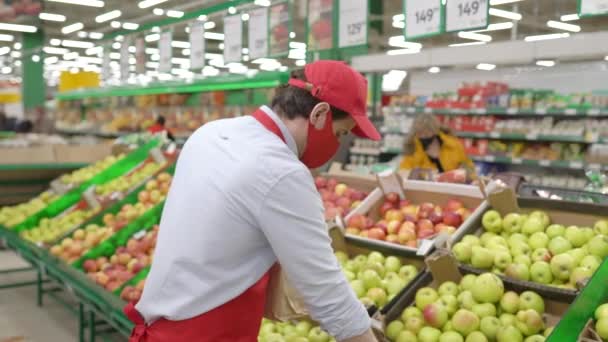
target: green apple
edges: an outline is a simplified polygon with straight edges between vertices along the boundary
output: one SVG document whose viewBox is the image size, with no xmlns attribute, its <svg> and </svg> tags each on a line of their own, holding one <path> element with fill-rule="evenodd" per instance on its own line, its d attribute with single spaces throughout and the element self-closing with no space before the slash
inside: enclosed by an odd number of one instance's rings
<svg viewBox="0 0 608 342">
<path fill-rule="evenodd" d="M 416 292 L 415 299 L 416 307 L 423 311 L 426 306 L 437 301 L 439 297 L 435 289 L 428 287 L 423 287 Z"/>
<path fill-rule="evenodd" d="M 489 238 L 484 245 L 488 248 L 490 247 L 488 246 L 502 246 L 506 247 L 510 246 L 508 244 L 508 240 L 501 236 L 493 236 Z M 482 242 L 483 244 L 483 239 Z"/>
<path fill-rule="evenodd" d="M 596 234 L 592 228 L 588 227 L 580 227 L 581 231 L 582 231 L 585 238 L 585 243 L 587 242 L 596 235 Z"/>
<path fill-rule="evenodd" d="M 512 258 L 511 254 L 507 251 L 508 252 L 502 251 L 496 251 L 494 254 L 494 266 L 502 270 L 505 270 L 508 266 L 508 265 L 512 263 Z"/>
<path fill-rule="evenodd" d="M 554 327 L 552 326 L 547 328 L 546 328 L 543 334 L 544 337 L 549 337 L 549 336 L 552 332 L 554 329 Z"/>
<path fill-rule="evenodd" d="M 487 245 L 491 238 L 498 236 L 496 233 L 490 232 L 485 232 L 481 234 L 479 238 L 482 245 L 485 246 Z"/>
<path fill-rule="evenodd" d="M 464 309 L 459 309 L 453 316 L 451 320 L 452 326 L 455 331 L 460 333 L 464 336 L 466 336 L 473 331 L 478 330 L 480 323 L 479 318 L 472 312 L 468 310 Z"/>
<path fill-rule="evenodd" d="M 547 248 L 539 248 L 534 250 L 533 250 L 531 255 L 531 259 L 533 262 L 542 261 L 549 262 L 552 256 Z"/>
<path fill-rule="evenodd" d="M 531 253 L 531 249 L 529 244 L 528 243 L 520 242 L 514 242 L 510 247 L 511 254 L 515 257 L 519 255 L 528 255 Z"/>
<path fill-rule="evenodd" d="M 496 341 L 499 342 L 523 342 L 523 336 L 519 329 L 518 329 L 514 326 L 504 326 L 499 329 L 497 333 Z"/>
<path fill-rule="evenodd" d="M 267 335 L 265 335 L 264 342 L 285 342 L 285 338 L 280 334 L 276 333 L 271 333 Z"/>
<path fill-rule="evenodd" d="M 482 224 L 485 230 L 489 232 L 499 233 L 502 229 L 502 220 L 501 216 L 499 212 L 495 210 L 490 210 L 483 214 L 482 220 Z"/>
<path fill-rule="evenodd" d="M 594 225 L 593 229 L 595 232 L 595 233 L 608 236 L 608 220 L 598 220 Z"/>
<path fill-rule="evenodd" d="M 446 295 L 450 295 L 457 296 L 459 293 L 459 288 L 457 283 L 450 281 L 448 281 L 443 283 L 438 287 L 438 294 L 441 296 Z"/>
<path fill-rule="evenodd" d="M 418 271 L 416 267 L 412 265 L 403 265 L 399 270 L 399 276 L 401 277 L 408 282 L 415 278 L 418 273 Z"/>
<path fill-rule="evenodd" d="M 370 298 L 378 308 L 380 308 L 387 304 L 388 300 L 386 291 L 384 289 L 380 288 L 370 288 L 367 292 L 367 298 Z"/>
<path fill-rule="evenodd" d="M 366 288 L 363 281 L 358 279 L 350 282 L 350 285 L 353 290 L 358 298 L 365 296 L 366 290 Z"/>
<path fill-rule="evenodd" d="M 448 312 L 446 308 L 443 304 L 436 302 L 438 303 L 432 303 L 426 306 L 423 311 L 423 314 L 425 322 L 432 327 L 439 328 L 443 327 L 448 320 Z"/>
<path fill-rule="evenodd" d="M 471 291 L 475 300 L 480 303 L 495 303 L 499 302 L 502 297 L 504 293 L 504 286 L 502 280 L 495 275 L 491 273 L 485 273 L 478 276 L 475 280 L 474 285 Z"/>
<path fill-rule="evenodd" d="M 470 244 L 472 246 L 480 246 L 481 244 L 480 240 L 477 236 L 468 234 L 470 235 L 466 235 L 462 238 L 462 242 Z"/>
<path fill-rule="evenodd" d="M 417 342 L 418 340 L 416 334 L 412 333 L 411 331 L 405 330 L 403 331 L 401 331 L 397 338 L 393 341 L 398 342 Z"/>
<path fill-rule="evenodd" d="M 547 227 L 548 227 L 551 222 L 550 223 L 550 218 L 546 212 L 538 210 L 532 212 L 527 216 L 532 218 L 536 218 L 540 220 L 543 228 L 543 230 Z"/>
<path fill-rule="evenodd" d="M 531 309 L 519 311 L 516 316 L 517 318 L 516 323 L 516 327 L 521 331 L 523 335 L 528 336 L 536 334 L 540 332 L 544 329 L 544 323 L 542 318 L 540 314 L 536 311 Z"/>
<path fill-rule="evenodd" d="M 518 233 L 520 232 L 524 222 L 524 218 L 522 215 L 515 213 L 509 213 L 503 218 L 502 223 L 502 227 L 505 232 L 513 234 L 514 233 Z"/>
<path fill-rule="evenodd" d="M 541 296 L 534 292 L 530 291 L 525 291 L 520 294 L 520 299 L 519 306 L 520 310 L 524 310 L 531 309 L 536 310 L 541 316 L 544 312 L 545 307 L 544 306 L 544 302 Z"/>
<path fill-rule="evenodd" d="M 594 316 L 596 320 L 598 320 L 602 318 L 608 318 L 608 302 L 597 307 L 594 313 Z"/>
<path fill-rule="evenodd" d="M 529 236 L 537 232 L 543 232 L 545 227 L 543 225 L 541 219 L 540 219 L 536 217 L 528 217 L 528 219 L 523 223 L 522 228 L 522 233 Z"/>
<path fill-rule="evenodd" d="M 442 329 L 443 332 L 450 331 L 454 331 L 454 329 L 453 329 L 451 321 L 450 321 L 446 322 L 446 323 Z"/>
<path fill-rule="evenodd" d="M 398 257 L 392 256 L 388 256 L 385 261 L 384 266 L 386 272 L 393 272 L 397 273 L 401 267 L 401 262 Z"/>
<path fill-rule="evenodd" d="M 589 253 L 598 257 L 602 260 L 608 256 L 608 236 L 602 235 L 597 235 L 590 240 L 587 244 L 587 248 Z"/>
<path fill-rule="evenodd" d="M 579 265 L 584 257 L 588 255 L 588 253 L 586 249 L 582 248 L 575 248 L 571 250 L 567 252 L 567 253 L 573 257 L 575 265 Z"/>
<path fill-rule="evenodd" d="M 472 309 L 471 311 L 476 314 L 478 318 L 482 319 L 485 317 L 492 317 L 496 316 L 496 308 L 494 304 L 488 303 L 482 303 L 480 304 L 475 304 Z"/>
<path fill-rule="evenodd" d="M 368 260 L 368 262 L 364 265 L 363 269 L 366 270 L 373 270 L 382 278 L 386 275 L 386 271 L 382 263 Z"/>
<path fill-rule="evenodd" d="M 499 319 L 495 317 L 485 317 L 481 319 L 480 324 L 480 331 L 490 340 L 495 340 L 498 329 L 501 327 L 501 323 Z"/>
<path fill-rule="evenodd" d="M 510 248 L 515 241 L 520 241 L 527 244 L 528 238 L 526 235 L 519 233 L 514 233 L 508 237 L 507 241 L 509 245 Z"/>
<path fill-rule="evenodd" d="M 385 288 L 387 292 L 388 295 L 395 295 L 399 293 L 407 284 L 407 282 L 405 281 L 395 273 L 391 272 L 392 273 L 388 273 L 384 280 L 386 281 L 386 284 Z"/>
<path fill-rule="evenodd" d="M 488 342 L 489 339 L 481 332 L 479 331 L 474 331 L 469 334 L 466 339 L 465 342 Z"/>
<path fill-rule="evenodd" d="M 524 264 L 511 264 L 506 268 L 505 273 L 505 275 L 511 278 L 518 279 L 516 280 L 528 281 L 530 278 L 530 271 L 526 265 Z"/>
<path fill-rule="evenodd" d="M 562 238 L 565 234 L 565 228 L 563 225 L 557 224 L 553 224 L 546 228 L 546 233 L 549 238 L 552 239 L 558 236 L 562 236 Z"/>
<path fill-rule="evenodd" d="M 472 310 L 473 306 L 477 303 L 473 297 L 472 292 L 468 290 L 467 290 L 460 293 L 457 298 L 459 306 L 462 308 L 469 310 Z"/>
<path fill-rule="evenodd" d="M 487 269 L 491 268 L 493 264 L 494 257 L 492 252 L 488 249 L 483 247 L 477 246 L 473 246 L 472 250 L 471 265 L 476 268 Z"/>
<path fill-rule="evenodd" d="M 296 330 L 295 326 L 288 324 L 283 327 L 282 332 L 283 337 L 284 337 L 287 339 L 292 339 L 290 338 L 295 337 L 299 336 Z"/>
<path fill-rule="evenodd" d="M 461 262 L 462 263 L 469 263 L 471 258 L 472 252 L 472 248 L 470 244 L 462 242 L 457 242 L 452 248 L 452 252 L 457 261 Z"/>
<path fill-rule="evenodd" d="M 266 336 L 275 333 L 277 333 L 277 329 L 275 325 L 272 322 L 264 320 L 260 328 L 259 336 Z"/>
<path fill-rule="evenodd" d="M 353 260 L 352 258 L 353 265 L 357 270 L 358 271 L 362 270 L 364 265 L 366 264 L 368 259 L 366 255 L 357 255 Z"/>
<path fill-rule="evenodd" d="M 388 324 L 385 331 L 386 332 L 386 336 L 392 341 L 396 340 L 398 336 L 404 329 L 404 323 L 398 320 L 397 320 Z"/>
<path fill-rule="evenodd" d="M 443 333 L 442 333 L 439 338 L 439 342 L 464 342 L 464 338 L 458 333 L 454 331 L 447 331 Z"/>
<path fill-rule="evenodd" d="M 601 259 L 598 257 L 594 255 L 588 255 L 584 257 L 583 258 L 580 263 L 579 266 L 584 267 L 590 269 L 593 273 L 599 267 L 601 263 Z"/>
<path fill-rule="evenodd" d="M 381 281 L 382 280 L 378 273 L 374 270 L 370 269 L 366 269 L 368 270 L 363 271 L 361 278 L 366 289 L 381 287 Z"/>
<path fill-rule="evenodd" d="M 549 238 L 544 232 L 536 232 L 529 237 L 528 243 L 532 250 L 534 250 L 540 248 L 546 248 L 548 244 L 550 239 Z"/>
<path fill-rule="evenodd" d="M 595 329 L 598 335 L 604 340 L 608 339 L 608 318 L 600 318 L 595 324 Z"/>
<path fill-rule="evenodd" d="M 584 245 L 586 241 L 584 232 L 578 227 L 576 226 L 568 226 L 566 229 L 564 237 L 570 242 L 573 247 L 580 247 Z"/>
<path fill-rule="evenodd" d="M 473 287 L 475 279 L 477 278 L 477 276 L 473 274 L 466 274 L 461 280 L 459 286 L 461 291 L 469 290 Z"/>
<path fill-rule="evenodd" d="M 501 321 L 501 326 L 508 326 L 513 325 L 514 327 L 516 320 L 516 316 L 512 314 L 506 313 L 504 313 L 499 316 L 500 323 Z"/>
<path fill-rule="evenodd" d="M 419 342 L 438 342 L 441 335 L 442 334 L 440 330 L 432 327 L 424 326 L 419 332 L 417 336 Z"/>
<path fill-rule="evenodd" d="M 309 342 L 327 342 L 330 340 L 330 336 L 324 331 L 319 327 L 315 327 L 310 330 L 308 337 Z"/>
<path fill-rule="evenodd" d="M 410 317 L 405 320 L 404 325 L 405 329 L 417 335 L 422 328 L 425 324 L 424 319 L 420 317 Z"/>
<path fill-rule="evenodd" d="M 416 307 L 414 306 L 409 306 L 411 307 L 407 307 L 402 313 L 401 315 L 401 319 L 404 323 L 409 317 L 417 317 L 422 319 L 423 318 L 422 311 Z"/>
<path fill-rule="evenodd" d="M 502 311 L 503 312 L 513 314 L 517 313 L 519 309 L 519 295 L 513 291 L 507 291 L 502 297 L 499 304 Z"/>
<path fill-rule="evenodd" d="M 356 275 L 353 272 L 343 269 L 343 273 L 348 281 L 352 281 L 356 279 Z"/>
<path fill-rule="evenodd" d="M 309 321 L 304 320 L 297 323 L 295 327 L 295 330 L 298 336 L 307 337 L 309 333 L 313 326 L 312 325 Z"/>
<path fill-rule="evenodd" d="M 521 254 L 523 255 L 518 255 L 513 258 L 513 262 L 515 263 L 522 264 L 529 266 L 531 265 L 531 260 L 529 256 L 527 255 L 525 255 Z"/>
<path fill-rule="evenodd" d="M 344 252 L 340 251 L 337 251 L 334 253 L 340 264 L 345 264 L 349 259 L 348 255 Z"/>
<path fill-rule="evenodd" d="M 544 261 L 538 261 L 531 265 L 530 272 L 530 276 L 532 281 L 543 284 L 552 284 L 554 277 L 551 269 L 550 264 Z"/>
<path fill-rule="evenodd" d="M 591 278 L 593 274 L 593 272 L 587 268 L 583 267 L 577 267 L 572 270 L 572 272 L 570 276 L 570 282 L 573 286 L 577 286 L 577 285 L 580 281 L 581 283 L 587 279 Z"/>
<path fill-rule="evenodd" d="M 556 255 L 564 253 L 572 249 L 572 246 L 570 242 L 566 238 L 559 236 L 557 236 L 550 240 L 548 247 L 548 248 L 552 255 Z"/>
<path fill-rule="evenodd" d="M 449 294 L 445 294 L 447 295 L 442 295 L 439 300 L 440 303 L 445 306 L 445 307 L 447 311 L 450 316 L 453 315 L 458 308 L 458 301 L 456 296 Z"/>
<path fill-rule="evenodd" d="M 377 262 L 381 264 L 384 264 L 385 258 L 383 254 L 379 252 L 375 251 L 373 251 L 369 253 L 367 257 L 367 260 L 371 262 Z"/>
<path fill-rule="evenodd" d="M 535 334 L 537 335 L 532 335 L 525 338 L 524 342 L 544 342 L 546 338 L 543 336 L 539 334 Z"/>
<path fill-rule="evenodd" d="M 550 263 L 552 273 L 553 273 L 554 277 L 564 280 L 569 279 L 571 273 L 575 266 L 573 257 L 566 253 L 562 253 L 564 254 L 555 255 L 552 259 Z"/>
</svg>

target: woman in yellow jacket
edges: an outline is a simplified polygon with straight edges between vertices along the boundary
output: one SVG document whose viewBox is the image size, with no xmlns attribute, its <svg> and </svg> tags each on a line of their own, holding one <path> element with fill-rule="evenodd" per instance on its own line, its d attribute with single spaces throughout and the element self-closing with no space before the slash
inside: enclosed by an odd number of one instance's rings
<svg viewBox="0 0 608 342">
<path fill-rule="evenodd" d="M 421 114 L 416 117 L 413 123 L 411 132 L 406 142 L 404 149 L 405 154 L 400 165 L 400 169 L 405 170 L 409 170 L 417 168 L 437 170 L 440 173 L 451 171 L 457 169 L 466 169 L 469 176 L 473 176 L 475 168 L 473 163 L 466 154 L 463 146 L 459 139 L 441 128 L 440 124 L 436 117 L 430 114 Z"/>
</svg>

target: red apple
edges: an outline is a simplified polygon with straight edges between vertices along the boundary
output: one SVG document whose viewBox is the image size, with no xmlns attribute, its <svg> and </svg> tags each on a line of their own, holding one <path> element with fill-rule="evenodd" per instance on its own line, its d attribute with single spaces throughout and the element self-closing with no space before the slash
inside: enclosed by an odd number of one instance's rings
<svg viewBox="0 0 608 342">
<path fill-rule="evenodd" d="M 460 214 L 453 212 L 446 212 L 444 215 L 443 219 L 443 223 L 447 224 L 447 225 L 455 227 L 459 227 L 460 226 L 462 222 L 462 218 Z"/>
<path fill-rule="evenodd" d="M 404 214 L 399 210 L 395 209 L 390 209 L 392 210 L 387 211 L 384 217 L 387 221 L 397 220 L 398 221 L 403 221 L 404 218 Z"/>
<path fill-rule="evenodd" d="M 331 178 L 327 180 L 326 188 L 330 190 L 330 191 L 334 191 L 334 189 L 338 183 L 336 179 L 332 178 Z"/>
<path fill-rule="evenodd" d="M 443 214 L 439 212 L 435 211 L 432 211 L 428 218 L 433 224 L 437 224 L 443 222 Z"/>
<path fill-rule="evenodd" d="M 366 228 L 369 229 L 375 226 L 376 227 L 380 227 L 386 230 L 388 230 L 388 222 L 385 220 L 381 220 L 374 224 L 373 220 L 370 219 L 372 218 L 367 217 L 367 221 Z"/>
<path fill-rule="evenodd" d="M 381 240 L 385 240 L 386 236 L 386 234 L 382 229 L 378 228 L 373 228 L 368 231 L 368 236 L 370 239 Z"/>
<path fill-rule="evenodd" d="M 419 219 L 415 216 L 409 215 L 410 214 L 405 214 L 404 216 L 404 220 L 408 222 L 416 223 L 418 220 Z"/>
<path fill-rule="evenodd" d="M 404 244 L 409 241 L 414 240 L 417 238 L 416 233 L 413 228 L 409 227 L 405 227 L 401 228 L 398 234 L 398 239 L 400 243 Z"/>
<path fill-rule="evenodd" d="M 418 238 L 420 239 L 424 239 L 429 237 L 435 235 L 435 233 L 433 229 L 423 229 L 418 232 Z"/>
<path fill-rule="evenodd" d="M 351 205 L 351 200 L 348 198 L 344 197 L 340 197 L 336 202 L 336 205 L 346 210 L 347 209 L 349 209 Z"/>
<path fill-rule="evenodd" d="M 83 267 L 86 272 L 96 272 L 98 268 L 98 266 L 95 260 L 89 259 L 83 263 Z"/>
<path fill-rule="evenodd" d="M 400 201 L 400 195 L 394 192 L 390 192 L 385 195 L 385 200 L 390 203 L 394 206 L 398 205 Z"/>
<path fill-rule="evenodd" d="M 390 221 L 386 227 L 386 232 L 389 234 L 397 234 L 400 228 L 402 222 L 394 220 L 392 221 Z"/>
<path fill-rule="evenodd" d="M 364 199 L 366 194 L 360 191 L 356 190 L 353 189 L 353 191 L 350 195 L 351 200 L 356 201 L 360 201 Z"/>
<path fill-rule="evenodd" d="M 148 191 L 143 190 L 139 192 L 138 197 L 138 201 L 144 203 L 149 201 L 150 199 L 150 195 Z"/>
<path fill-rule="evenodd" d="M 395 243 L 398 244 L 399 242 L 398 236 L 394 234 L 391 234 L 386 236 L 386 241 L 391 243 Z"/>
<path fill-rule="evenodd" d="M 315 184 L 317 188 L 318 189 L 322 189 L 326 187 L 327 185 L 327 181 L 325 178 L 321 177 L 316 177 L 315 180 Z"/>
<path fill-rule="evenodd" d="M 417 217 L 418 215 L 419 207 L 415 205 L 409 205 L 400 209 L 404 215 L 410 215 L 414 217 Z"/>
<path fill-rule="evenodd" d="M 359 235 L 360 231 L 359 229 L 350 227 L 348 228 L 346 228 L 345 233 L 348 234 L 355 235 Z"/>
<path fill-rule="evenodd" d="M 400 208 L 406 207 L 406 206 L 410 205 L 410 201 L 406 199 L 402 199 L 404 200 L 400 200 L 399 205 Z"/>
<path fill-rule="evenodd" d="M 432 212 L 435 208 L 435 206 L 433 203 L 427 202 L 421 203 L 419 211 L 424 212 L 428 212 L 428 213 Z"/>
<path fill-rule="evenodd" d="M 400 227 L 400 230 L 405 228 L 409 228 L 416 232 L 416 224 L 412 222 L 406 221 L 405 223 L 404 221 Z"/>
<path fill-rule="evenodd" d="M 428 230 L 433 231 L 434 226 L 432 222 L 430 220 L 426 219 L 423 219 L 418 221 L 417 226 L 418 229 L 417 230 L 419 235 L 422 230 Z"/>
<path fill-rule="evenodd" d="M 366 218 L 364 215 L 358 214 L 354 214 L 348 221 L 347 223 L 348 227 L 352 227 L 354 228 L 361 229 L 365 228 L 366 222 Z"/>
<path fill-rule="evenodd" d="M 405 245 L 409 247 L 416 248 L 417 248 L 417 240 L 411 240 L 409 241 L 405 244 Z"/>
<path fill-rule="evenodd" d="M 435 231 L 438 233 L 445 233 L 449 235 L 452 235 L 456 230 L 456 228 L 452 226 L 450 226 L 442 223 L 435 226 Z"/>
<path fill-rule="evenodd" d="M 389 210 L 393 210 L 394 208 L 392 204 L 388 202 L 383 202 L 379 209 L 380 216 L 385 217 L 386 214 Z"/>
<path fill-rule="evenodd" d="M 461 208 L 464 208 L 464 206 L 463 202 L 457 199 L 449 199 L 444 207 L 446 211 L 455 211 Z"/>
</svg>

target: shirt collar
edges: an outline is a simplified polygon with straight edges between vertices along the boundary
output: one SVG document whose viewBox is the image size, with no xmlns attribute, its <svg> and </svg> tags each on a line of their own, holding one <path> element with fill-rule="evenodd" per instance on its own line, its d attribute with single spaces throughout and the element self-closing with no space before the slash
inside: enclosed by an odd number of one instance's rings
<svg viewBox="0 0 608 342">
<path fill-rule="evenodd" d="M 262 106 L 260 109 L 263 111 L 276 123 L 284 137 L 287 144 L 291 151 L 297 156 L 299 155 L 297 146 L 293 137 L 284 123 L 279 117 L 272 109 L 267 106 Z"/>
</svg>

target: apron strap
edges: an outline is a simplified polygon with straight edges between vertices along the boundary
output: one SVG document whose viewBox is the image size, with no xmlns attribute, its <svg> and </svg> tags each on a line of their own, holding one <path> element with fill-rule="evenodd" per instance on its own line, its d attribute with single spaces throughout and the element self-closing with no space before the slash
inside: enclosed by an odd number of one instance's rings
<svg viewBox="0 0 608 342">
<path fill-rule="evenodd" d="M 269 131 L 273 133 L 279 137 L 283 142 L 286 142 L 284 137 L 278 125 L 267 113 L 260 109 L 258 109 L 251 115 Z"/>
<path fill-rule="evenodd" d="M 132 321 L 135 325 L 130 337 L 129 342 L 144 342 L 145 340 L 147 326 L 146 326 L 144 318 L 141 315 L 135 308 L 135 302 L 130 302 L 124 307 L 123 311 L 127 318 Z"/>
</svg>

